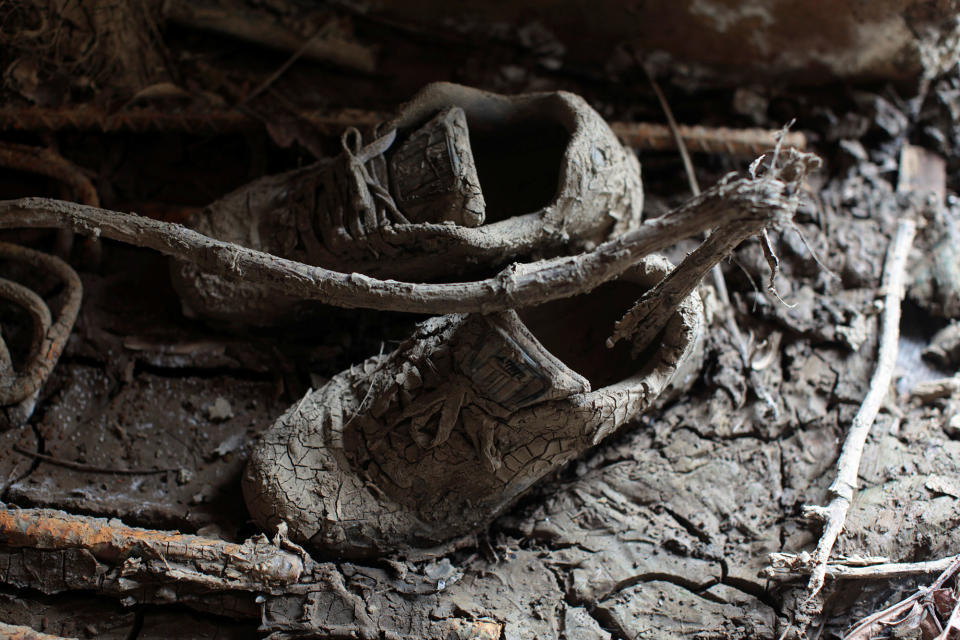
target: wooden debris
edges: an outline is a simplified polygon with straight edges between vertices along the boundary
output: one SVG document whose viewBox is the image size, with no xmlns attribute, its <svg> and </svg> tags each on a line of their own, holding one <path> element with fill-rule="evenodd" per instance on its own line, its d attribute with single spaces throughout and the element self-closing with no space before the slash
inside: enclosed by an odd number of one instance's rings
<svg viewBox="0 0 960 640">
<path fill-rule="evenodd" d="M 946 160 L 939 155 L 918 146 L 906 144 L 901 148 L 900 161 L 900 172 L 896 191 L 903 193 L 915 192 L 922 194 L 933 194 L 939 204 L 943 205 L 946 199 Z"/>
<path fill-rule="evenodd" d="M 266 11 L 246 11 L 234 5 L 228 9 L 212 3 L 192 2 L 181 0 L 167 0 L 163 5 L 164 18 L 186 27 L 223 34 L 256 44 L 292 53 L 302 49 L 304 57 L 318 61 L 330 63 L 344 68 L 371 74 L 376 70 L 376 53 L 372 48 L 332 33 L 323 26 L 317 35 L 307 39 L 271 19 L 271 14 Z"/>
<path fill-rule="evenodd" d="M 955 556 L 935 582 L 929 588 L 922 588 L 909 597 L 881 611 L 875 613 L 863 619 L 845 636 L 843 640 L 870 640 L 882 632 L 890 631 L 892 627 L 910 627 L 914 629 L 920 627 L 925 617 L 935 613 L 932 600 L 949 590 L 940 589 L 960 568 L 960 556 Z M 946 639 L 946 635 L 957 613 L 957 604 L 955 600 L 949 623 L 938 638 Z M 931 621 L 939 627 L 934 614 Z"/>
</svg>

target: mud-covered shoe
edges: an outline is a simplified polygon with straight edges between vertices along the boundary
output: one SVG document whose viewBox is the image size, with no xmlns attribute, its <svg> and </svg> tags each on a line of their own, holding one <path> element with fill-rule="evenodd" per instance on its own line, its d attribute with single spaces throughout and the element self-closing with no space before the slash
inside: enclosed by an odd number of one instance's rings
<svg viewBox="0 0 960 640">
<path fill-rule="evenodd" d="M 655 345 L 633 360 L 628 343 L 609 350 L 604 343 L 615 322 L 644 292 L 660 281 L 671 265 L 664 259 L 653 255 L 618 279 L 588 294 L 518 311 L 436 317 L 419 324 L 413 336 L 391 354 L 374 357 L 334 377 L 327 385 L 304 396 L 265 433 L 253 452 L 243 477 L 243 492 L 252 517 L 267 530 L 286 522 L 294 540 L 348 556 L 370 555 L 413 546 L 428 546 L 484 527 L 540 478 L 573 458 L 691 380 L 699 366 L 703 308 L 696 293 L 686 298 L 670 319 Z"/>
<path fill-rule="evenodd" d="M 209 236 L 301 262 L 335 270 L 415 282 L 434 282 L 491 275 L 509 262 L 580 251 L 641 223 L 642 193 L 639 165 L 634 154 L 623 147 L 601 117 L 581 97 L 565 92 L 504 96 L 448 83 L 429 84 L 391 120 L 378 126 L 365 144 L 356 128 L 344 133 L 340 156 L 286 173 L 262 178 L 232 193 L 202 211 L 189 224 Z M 237 282 L 181 262 L 173 268 L 174 283 L 187 311 L 203 316 L 264 324 L 279 320 L 297 309 L 297 300 L 285 299 L 257 284 Z"/>
</svg>

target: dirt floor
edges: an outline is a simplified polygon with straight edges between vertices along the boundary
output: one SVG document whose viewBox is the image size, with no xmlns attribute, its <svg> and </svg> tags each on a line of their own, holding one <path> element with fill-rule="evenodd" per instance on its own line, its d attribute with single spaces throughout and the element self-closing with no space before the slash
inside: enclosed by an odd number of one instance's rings
<svg viewBox="0 0 960 640">
<path fill-rule="evenodd" d="M 882 557 L 893 563 L 934 560 L 960 552 L 960 395 L 913 393 L 917 383 L 953 376 L 960 365 L 960 342 L 950 324 L 960 318 L 960 202 L 954 198 L 960 161 L 960 77 L 955 69 L 919 87 L 879 83 L 724 87 L 667 74 L 659 78 L 680 123 L 778 129 L 793 118 L 825 165 L 808 183 L 793 230 L 774 235 L 780 302 L 765 291 L 769 270 L 759 242 L 747 241 L 723 267 L 738 325 L 750 343 L 746 365 L 710 285 L 700 288 L 710 322 L 702 370 L 689 391 L 610 438 L 533 488 L 516 507 L 459 548 L 360 562 L 318 556 L 315 589 L 255 601 L 252 594 L 186 597 L 173 591 L 119 597 L 63 580 L 65 557 L 0 546 L 0 620 L 58 636 L 112 638 L 378 637 L 541 639 L 776 638 L 789 629 L 807 586 L 804 574 L 786 580 L 761 577 L 771 553 L 812 551 L 821 529 L 802 514 L 804 505 L 824 505 L 845 433 L 865 394 L 876 363 L 883 262 L 899 218 L 917 215 L 919 231 L 911 257 L 895 383 L 866 443 L 856 496 L 834 557 Z M 258 435 L 302 395 L 344 369 L 399 343 L 423 316 L 316 307 L 297 325 L 264 329 L 186 318 L 170 282 L 168 260 L 150 251 L 76 237 L 69 255 L 84 284 L 82 313 L 28 424 L 0 432 L 0 501 L 21 507 L 46 507 L 240 542 L 256 533 L 240 493 L 240 472 Z M 336 153 L 338 125 L 305 136 L 288 112 L 347 108 L 388 112 L 428 80 L 449 79 L 506 93 L 561 88 L 579 92 L 610 121 L 664 121 L 643 70 L 607 77 L 543 63 L 550 56 L 512 35 L 481 41 L 453 37 L 445 39 L 346 13 L 339 19 L 388 53 L 372 73 L 302 58 L 271 80 L 291 54 L 176 25 L 165 26 L 154 64 L 174 73 L 161 77 L 100 53 L 86 77 L 57 72 L 45 49 L 23 46 L 0 53 L 5 74 L 0 103 L 2 141 L 54 149 L 89 176 L 102 206 L 175 222 L 257 177 L 307 164 L 315 152 Z M 903 598 L 935 576 L 827 583 L 810 637 L 839 638 L 857 620 Z M 683 166 L 676 151 L 640 151 L 648 218 L 690 198 Z M 898 187 L 904 144 L 919 146 L 946 160 L 929 199 Z M 76 199 L 71 187 L 34 171 L 0 169 L 0 199 L 36 195 Z M 698 153 L 692 159 L 700 184 L 708 187 L 730 171 L 744 171 L 751 159 Z M 261 99 L 246 103 L 253 118 L 241 127 L 203 115 L 237 102 L 267 81 Z M 2 238 L 64 254 L 64 233 L 13 230 Z M 141 118 L 104 132 L 102 119 L 112 112 Z M 83 124 L 66 121 L 80 104 L 98 112 Z M 669 252 L 676 261 L 695 245 L 686 241 Z M 16 315 L 6 306 L 2 318 L 16 336 Z M 4 9 L 8 23 L 35 19 Z M 186 114 L 177 124 L 162 114 Z"/>
</svg>

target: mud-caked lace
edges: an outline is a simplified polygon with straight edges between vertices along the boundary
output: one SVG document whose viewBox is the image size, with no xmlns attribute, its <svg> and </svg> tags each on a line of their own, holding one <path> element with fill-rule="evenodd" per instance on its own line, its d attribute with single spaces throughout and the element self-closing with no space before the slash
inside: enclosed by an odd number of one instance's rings
<svg viewBox="0 0 960 640">
<path fill-rule="evenodd" d="M 409 220 L 400 212 L 393 198 L 385 184 L 386 178 L 386 165 L 384 157 L 385 152 L 390 148 L 396 139 L 396 128 L 380 135 L 367 145 L 362 146 L 362 135 L 356 127 L 349 127 L 342 135 L 341 142 L 344 153 L 357 160 L 361 174 L 371 194 L 389 213 L 394 223 L 409 224 Z"/>
<path fill-rule="evenodd" d="M 420 389 L 420 393 L 405 407 L 399 407 L 400 385 L 395 368 L 379 362 L 372 371 L 364 371 L 370 382 L 363 399 L 353 415 L 335 421 L 330 430 L 330 441 L 343 446 L 343 431 L 356 417 L 376 403 L 375 397 L 386 395 L 397 412 L 388 423 L 389 428 L 407 428 L 411 439 L 422 449 L 431 449 L 443 445 L 450 437 L 458 422 L 473 447 L 477 457 L 490 472 L 496 472 L 502 465 L 502 455 L 497 446 L 497 432 L 509 417 L 510 411 L 477 393 L 471 381 L 461 372 L 449 371 L 444 384 L 432 389 Z M 430 361 L 408 355 L 399 370 L 408 375 L 424 366 L 433 367 Z M 427 423 L 434 423 L 435 431 L 431 434 Z"/>
<path fill-rule="evenodd" d="M 510 412 L 477 393 L 471 381 L 461 373 L 451 372 L 446 382 L 434 390 L 427 390 L 408 406 L 392 421 L 394 428 L 406 422 L 411 438 L 423 449 L 431 449 L 446 443 L 458 422 L 475 450 L 478 459 L 482 461 L 490 472 L 496 472 L 502 465 L 501 454 L 496 445 L 496 432 Z M 435 432 L 431 435 L 427 425 L 435 420 Z"/>
<path fill-rule="evenodd" d="M 400 212 L 387 186 L 387 165 L 384 154 L 396 141 L 396 130 L 390 130 L 364 145 L 359 131 L 351 126 L 341 137 L 342 153 L 331 161 L 322 164 L 314 179 L 304 183 L 302 187 L 291 192 L 291 208 L 297 212 L 297 227 L 310 261 L 315 264 L 322 264 L 344 252 L 350 253 L 356 240 L 367 238 L 363 246 L 376 257 L 379 253 L 380 244 L 371 240 L 371 235 L 379 229 L 394 224 L 409 224 L 409 220 Z"/>
</svg>

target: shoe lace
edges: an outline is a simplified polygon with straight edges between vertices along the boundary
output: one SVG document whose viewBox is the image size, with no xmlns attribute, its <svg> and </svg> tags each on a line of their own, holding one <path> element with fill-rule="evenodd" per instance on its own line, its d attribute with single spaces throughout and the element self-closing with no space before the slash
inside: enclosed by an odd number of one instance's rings
<svg viewBox="0 0 960 640">
<path fill-rule="evenodd" d="M 394 223 L 409 224 L 409 220 L 400 212 L 392 196 L 384 183 L 386 174 L 384 154 L 392 145 L 396 138 L 396 129 L 392 129 L 376 138 L 370 143 L 363 145 L 361 132 L 355 127 L 349 127 L 342 135 L 341 142 L 344 153 L 357 160 L 363 178 L 371 194 L 389 213 Z"/>
<path fill-rule="evenodd" d="M 501 421 L 496 414 L 503 413 L 502 408 L 498 411 L 495 404 L 480 397 L 474 390 L 469 380 L 461 374 L 454 374 L 438 389 L 418 398 L 416 402 L 401 413 L 395 421 L 395 425 L 408 421 L 408 427 L 411 438 L 423 449 L 432 449 L 445 443 L 450 437 L 456 425 L 461 423 L 465 435 L 471 442 L 478 458 L 485 464 L 490 472 L 496 472 L 502 465 L 501 454 L 496 445 L 496 432 Z M 427 432 L 427 425 L 436 418 L 436 430 L 432 435 Z"/>
</svg>

